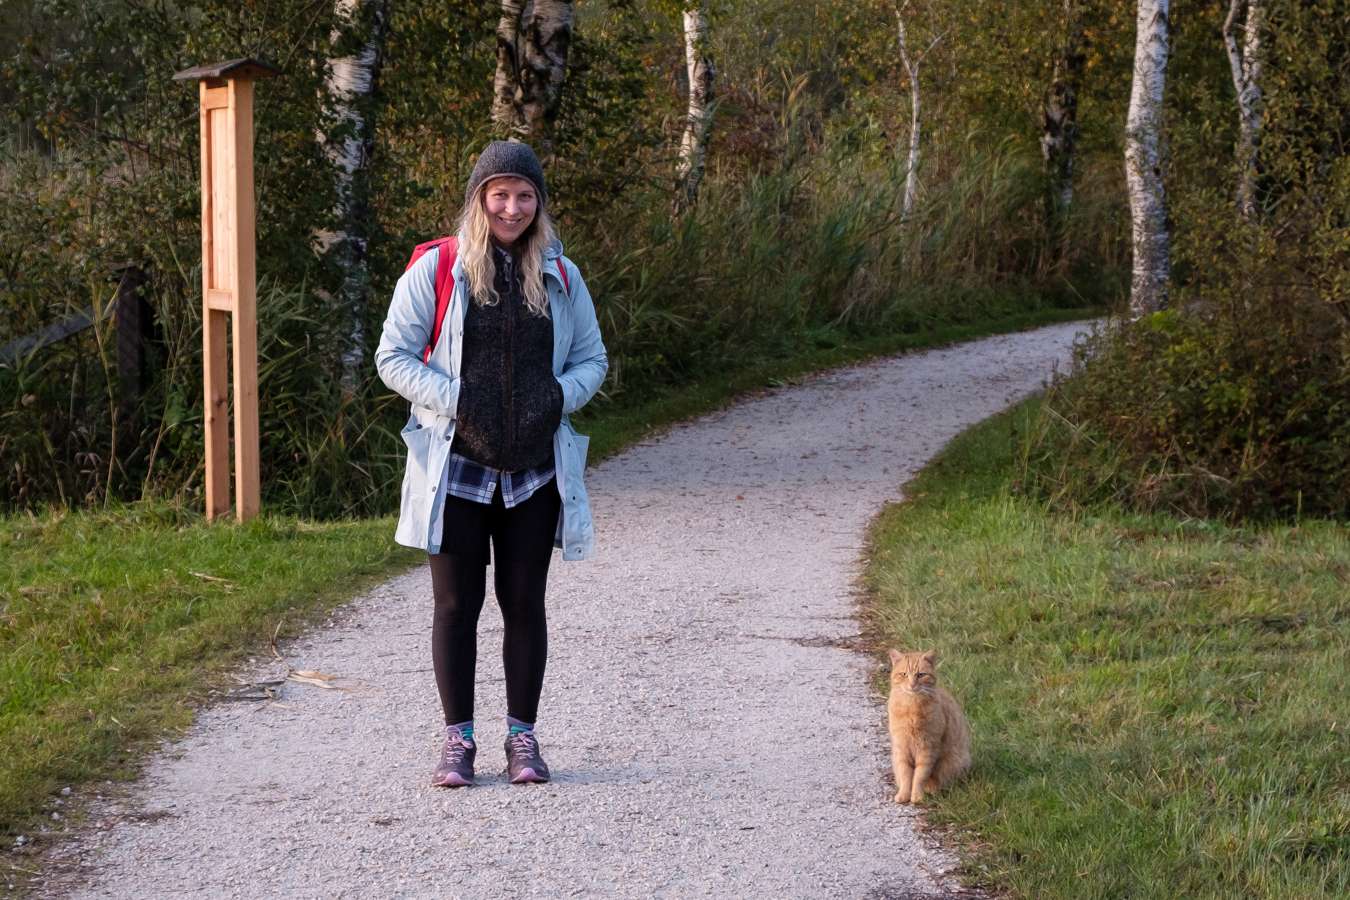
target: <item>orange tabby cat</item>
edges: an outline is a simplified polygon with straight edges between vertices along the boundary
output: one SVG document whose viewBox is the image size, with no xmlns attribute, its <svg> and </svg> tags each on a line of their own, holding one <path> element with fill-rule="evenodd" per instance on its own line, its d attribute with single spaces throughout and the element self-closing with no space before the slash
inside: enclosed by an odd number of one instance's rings
<svg viewBox="0 0 1350 900">
<path fill-rule="evenodd" d="M 892 744 L 892 765 L 897 788 L 895 803 L 920 803 L 931 793 L 951 782 L 970 766 L 970 730 L 958 703 L 948 692 L 937 686 L 935 672 L 937 653 L 903 653 L 891 649 L 889 654 L 892 665 L 890 694 L 888 703 L 889 727 Z"/>
</svg>

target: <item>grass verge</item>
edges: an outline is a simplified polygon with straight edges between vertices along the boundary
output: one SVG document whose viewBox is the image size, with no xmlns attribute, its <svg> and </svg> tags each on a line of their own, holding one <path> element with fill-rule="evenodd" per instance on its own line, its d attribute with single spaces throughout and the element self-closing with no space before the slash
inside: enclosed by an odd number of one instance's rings
<svg viewBox="0 0 1350 900">
<path fill-rule="evenodd" d="M 53 512 L 31 517 L 13 516 L 0 522 L 0 553 L 8 562 L 0 578 L 0 819 L 11 834 L 58 787 L 89 779 L 122 777 L 151 738 L 190 724 L 192 707 L 206 699 L 224 671 L 247 657 L 268 652 L 268 642 L 281 625 L 280 638 L 294 636 L 315 612 L 322 612 L 417 561 L 417 554 L 392 544 L 388 519 L 317 523 L 264 515 L 246 524 L 207 525 L 199 512 L 149 503 L 102 511 Z"/>
<path fill-rule="evenodd" d="M 1326 898 L 1350 896 L 1350 696 L 1344 685 L 1350 646 L 1350 529 L 1324 520 L 1257 528 L 1102 510 L 1063 514 L 1012 492 L 1020 438 L 1036 408 L 1033 400 L 962 435 L 909 486 L 910 502 L 889 507 L 873 526 L 868 574 L 871 624 L 883 641 L 902 648 L 940 650 L 942 680 L 962 702 L 973 724 L 975 765 L 972 774 L 935 801 L 928 819 L 952 828 L 968 847 L 970 877 L 1028 898 Z"/>
<path fill-rule="evenodd" d="M 58 511 L 0 518 L 0 728 L 0 836 L 38 838 L 24 855 L 41 849 L 56 791 L 98 780 L 131 778 L 153 743 L 190 725 L 193 708 L 209 700 L 230 668 L 267 650 L 271 636 L 292 637 L 365 589 L 425 560 L 423 554 L 393 544 L 393 517 L 319 523 L 267 514 L 243 526 L 228 522 L 209 526 L 198 511 L 163 503 L 145 503 L 99 511 Z M 746 391 L 787 382 L 804 373 L 884 354 L 1098 314 L 1098 310 L 1045 309 L 1000 319 L 909 334 L 879 335 L 864 341 L 827 340 L 796 354 L 719 373 L 628 405 L 612 404 L 578 419 L 580 428 L 592 434 L 593 459 L 604 457 L 666 425 L 714 409 Z"/>
</svg>

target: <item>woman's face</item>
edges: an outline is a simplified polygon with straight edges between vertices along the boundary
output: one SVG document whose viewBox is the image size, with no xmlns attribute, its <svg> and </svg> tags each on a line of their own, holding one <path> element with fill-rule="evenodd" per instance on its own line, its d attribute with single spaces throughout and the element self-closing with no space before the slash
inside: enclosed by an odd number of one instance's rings
<svg viewBox="0 0 1350 900">
<path fill-rule="evenodd" d="M 492 236 L 501 244 L 510 246 L 527 230 L 534 218 L 537 210 L 538 200 L 535 188 L 531 182 L 522 178 L 508 176 L 490 179 L 483 188 L 483 201 Z"/>
</svg>

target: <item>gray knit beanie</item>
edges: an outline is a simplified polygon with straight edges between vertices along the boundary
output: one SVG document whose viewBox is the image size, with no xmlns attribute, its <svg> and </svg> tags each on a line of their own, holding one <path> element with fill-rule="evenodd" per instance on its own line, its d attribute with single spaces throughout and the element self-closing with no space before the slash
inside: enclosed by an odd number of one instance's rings
<svg viewBox="0 0 1350 900">
<path fill-rule="evenodd" d="M 546 205 L 547 193 L 542 165 L 534 152 L 527 144 L 516 141 L 492 141 L 480 154 L 473 169 L 466 187 L 465 198 L 466 205 L 472 202 L 474 194 L 480 185 L 489 178 L 500 176 L 516 176 L 530 181 L 538 192 L 541 206 Z"/>
</svg>

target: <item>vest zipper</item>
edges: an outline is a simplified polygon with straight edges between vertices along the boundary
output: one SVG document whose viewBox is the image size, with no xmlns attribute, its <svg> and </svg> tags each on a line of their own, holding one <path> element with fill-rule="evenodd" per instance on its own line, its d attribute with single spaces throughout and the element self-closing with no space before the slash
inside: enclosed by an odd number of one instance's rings
<svg viewBox="0 0 1350 900">
<path fill-rule="evenodd" d="M 515 421 L 513 403 L 513 386 L 512 382 L 514 347 L 514 330 L 513 326 L 516 285 L 513 255 L 508 251 L 505 263 L 507 295 L 503 304 L 505 316 L 506 345 L 503 363 L 506 409 L 505 459 L 513 459 L 515 447 Z"/>
</svg>

